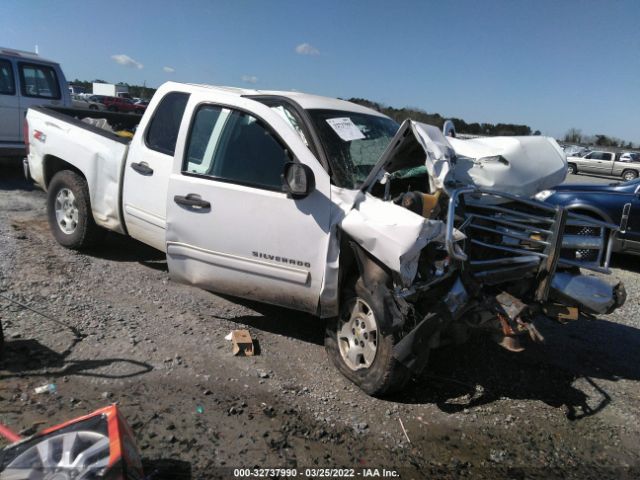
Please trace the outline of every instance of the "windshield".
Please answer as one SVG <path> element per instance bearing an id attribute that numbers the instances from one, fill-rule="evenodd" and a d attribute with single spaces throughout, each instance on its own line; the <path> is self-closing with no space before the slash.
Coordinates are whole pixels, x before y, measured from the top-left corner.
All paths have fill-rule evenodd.
<path id="1" fill-rule="evenodd" d="M 326 153 L 332 169 L 334 183 L 339 187 L 350 188 L 358 188 L 366 178 L 399 128 L 397 123 L 387 117 L 345 111 L 329 110 L 308 110 Z"/>

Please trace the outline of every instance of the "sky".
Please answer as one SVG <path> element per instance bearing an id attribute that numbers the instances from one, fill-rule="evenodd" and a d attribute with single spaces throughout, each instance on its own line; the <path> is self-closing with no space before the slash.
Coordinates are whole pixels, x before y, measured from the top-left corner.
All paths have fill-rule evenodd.
<path id="1" fill-rule="evenodd" d="M 169 80 L 264 89 L 295 90 L 341 98 L 360 97 L 397 107 L 410 106 L 471 122 L 512 123 L 525 124 L 559 138 L 570 128 L 580 128 L 584 134 L 605 134 L 640 144 L 640 1 L 539 0 L 429 1 L 272 0 L 74 1 L 3 0 L 0 21 L 0 46 L 33 51 L 37 44 L 41 56 L 60 62 L 67 79 L 119 81 L 156 87 Z"/>

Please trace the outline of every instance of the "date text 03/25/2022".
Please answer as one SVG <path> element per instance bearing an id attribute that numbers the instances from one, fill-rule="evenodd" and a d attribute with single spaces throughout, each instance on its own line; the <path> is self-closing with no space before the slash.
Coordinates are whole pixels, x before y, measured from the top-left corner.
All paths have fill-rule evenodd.
<path id="1" fill-rule="evenodd" d="M 255 469 L 241 468 L 239 469 L 234 469 L 234 478 L 267 478 L 280 477 L 291 478 L 299 476 L 303 478 L 400 478 L 399 471 L 393 469 L 379 468 L 363 468 L 359 469 L 347 468 L 308 468 L 299 470 L 294 468 L 259 468 Z"/>

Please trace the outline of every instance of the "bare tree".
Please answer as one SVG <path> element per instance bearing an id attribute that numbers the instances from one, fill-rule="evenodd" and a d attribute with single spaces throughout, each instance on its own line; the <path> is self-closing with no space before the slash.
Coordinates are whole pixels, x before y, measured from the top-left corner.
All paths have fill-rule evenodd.
<path id="1" fill-rule="evenodd" d="M 564 141 L 568 142 L 577 143 L 581 143 L 582 141 L 582 135 L 581 130 L 574 128 L 570 128 L 565 135 L 564 140 Z"/>

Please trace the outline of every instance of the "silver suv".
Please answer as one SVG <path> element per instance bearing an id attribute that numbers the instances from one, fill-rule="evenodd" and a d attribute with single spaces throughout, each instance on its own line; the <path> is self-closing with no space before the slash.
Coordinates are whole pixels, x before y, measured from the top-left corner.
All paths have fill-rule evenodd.
<path id="1" fill-rule="evenodd" d="M 23 137 L 23 121 L 28 108 L 37 105 L 65 107 L 71 107 L 71 100 L 66 79 L 58 63 L 44 59 L 34 53 L 4 48 L 0 47 L 0 157 L 20 157 L 25 155 L 25 147 Z"/>

